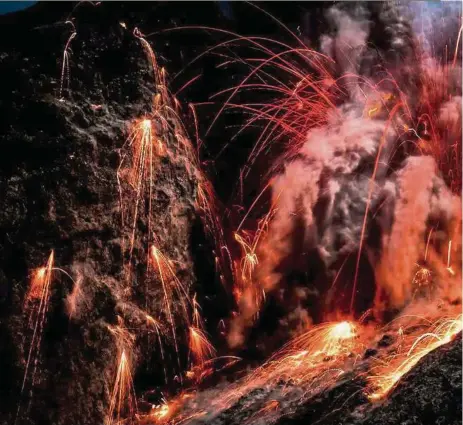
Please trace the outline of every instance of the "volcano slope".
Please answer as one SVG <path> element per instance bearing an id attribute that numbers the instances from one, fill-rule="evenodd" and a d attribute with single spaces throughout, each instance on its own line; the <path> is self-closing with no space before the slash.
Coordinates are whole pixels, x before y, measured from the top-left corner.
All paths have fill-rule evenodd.
<path id="1" fill-rule="evenodd" d="M 79 18 L 73 26 L 65 21 L 73 6 L 52 7 L 46 4 L 29 11 L 2 19 L 0 70 L 2 78 L 0 111 L 1 117 L 0 191 L 2 204 L 0 215 L 0 355 L 1 362 L 0 424 L 102 424 L 107 416 L 119 359 L 119 341 L 110 329 L 140 329 L 141 338 L 133 340 L 132 373 L 144 368 L 162 369 L 160 354 L 152 354 L 153 339 L 146 323 L 146 313 L 154 316 L 162 298 L 160 281 L 146 282 L 147 233 L 150 227 L 156 229 L 157 244 L 164 254 L 179 265 L 176 273 L 192 294 L 195 281 L 191 234 L 196 217 L 195 208 L 198 178 L 187 158 L 175 150 L 178 143 L 174 134 L 165 135 L 164 142 L 177 155 L 161 158 L 152 195 L 154 221 L 149 223 L 146 215 L 141 213 L 136 222 L 137 235 L 131 257 L 130 285 L 127 284 L 128 243 L 134 230 L 130 224 L 121 224 L 121 200 L 117 177 L 129 123 L 148 115 L 157 89 L 153 86 L 150 67 L 139 39 L 132 34 L 147 9 L 142 7 L 134 13 L 128 5 L 101 8 L 87 4 L 79 6 Z M 350 375 L 316 397 L 302 403 L 279 400 L 280 405 L 287 405 L 287 413 L 274 421 L 281 423 L 368 424 L 391 423 L 461 423 L 461 337 L 422 358 L 384 402 L 373 405 L 364 397 L 362 374 Z M 55 259 L 53 276 L 40 344 L 27 363 L 34 335 L 34 323 L 29 322 L 25 304 L 33 271 L 45 265 L 52 249 Z M 235 406 L 210 419 L 210 423 L 269 423 L 266 418 L 259 419 L 259 405 L 273 397 L 264 388 L 252 392 L 239 400 Z M 166 352 L 168 364 L 175 369 L 175 350 L 171 345 Z M 65 60 L 63 50 L 69 40 L 69 67 L 61 68 Z M 123 205 L 132 205 L 137 201 L 131 190 Z M 162 381 L 154 372 L 149 385 L 158 386 Z M 187 357 L 186 342 L 180 339 L 181 357 Z M 135 386 L 135 393 L 141 394 L 144 388 Z M 221 390 L 213 388 L 204 397 Z M 74 27 L 78 35 L 70 39 Z M 382 351 L 372 343 L 371 349 Z M 369 363 L 366 358 L 359 368 Z"/>

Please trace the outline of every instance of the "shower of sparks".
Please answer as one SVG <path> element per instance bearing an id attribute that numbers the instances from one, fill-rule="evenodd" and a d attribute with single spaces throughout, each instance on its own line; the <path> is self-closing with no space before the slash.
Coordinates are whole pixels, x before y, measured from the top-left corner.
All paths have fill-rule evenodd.
<path id="1" fill-rule="evenodd" d="M 108 329 L 114 337 L 115 341 L 117 356 L 117 362 L 116 375 L 114 379 L 113 388 L 110 398 L 109 408 L 106 420 L 106 425 L 116 425 L 120 424 L 123 418 L 133 418 L 137 410 L 136 395 L 133 385 L 133 381 L 131 371 L 131 359 L 135 337 L 125 327 L 121 318 L 118 316 L 118 324 L 114 326 L 108 324 Z"/>
<path id="2" fill-rule="evenodd" d="M 175 306 L 176 304 L 179 308 L 179 315 L 187 326 L 189 326 L 189 307 L 192 303 L 186 288 L 177 277 L 175 272 L 173 263 L 153 244 L 150 250 L 150 261 L 161 282 L 164 301 L 163 311 L 165 315 L 170 327 L 175 349 L 178 357 L 179 352 L 178 347 L 175 317 L 178 309 Z"/>
<path id="3" fill-rule="evenodd" d="M 416 365 L 418 361 L 435 349 L 451 341 L 455 335 L 461 332 L 463 323 L 461 314 L 454 318 L 440 318 L 433 322 L 427 324 L 426 329 L 409 333 L 406 332 L 401 329 L 401 343 L 396 351 L 384 359 L 380 359 L 370 372 L 371 376 L 368 377 L 369 386 L 368 396 L 372 401 L 382 399 L 396 386 L 400 379 Z"/>
<path id="4" fill-rule="evenodd" d="M 215 355 L 215 350 L 205 334 L 201 329 L 191 326 L 189 329 L 189 348 L 193 366 L 200 367 L 198 368 L 202 369 L 206 361 Z"/>
<path id="5" fill-rule="evenodd" d="M 132 418 L 136 410 L 136 399 L 130 368 L 131 370 L 131 365 L 125 350 L 123 350 L 120 354 L 114 385 L 110 401 L 109 410 L 106 425 L 116 425 L 121 423 L 121 414 L 124 414 L 123 418 L 127 417 Z M 124 409 L 128 409 L 125 412 Z"/>
<path id="6" fill-rule="evenodd" d="M 208 400 L 207 407 L 201 404 L 195 405 L 193 409 L 182 411 L 181 407 L 191 398 L 193 394 L 184 393 L 179 397 L 168 402 L 151 413 L 151 417 L 158 418 L 158 424 L 168 422 L 159 420 L 159 415 L 162 408 L 169 412 L 169 423 L 179 424 L 187 422 L 190 418 L 210 414 L 216 415 L 230 407 L 242 397 L 256 389 L 269 388 L 283 385 L 283 392 L 289 395 L 294 387 L 298 388 L 296 398 L 301 402 L 310 398 L 324 389 L 335 383 L 356 360 L 365 347 L 360 341 L 360 328 L 349 320 L 344 322 L 327 323 L 310 328 L 307 332 L 292 340 L 270 358 L 266 363 L 235 383 L 231 384 L 212 400 Z M 260 413 L 273 415 L 278 408 L 276 404 L 270 401 Z"/>
<path id="7" fill-rule="evenodd" d="M 148 198 L 148 210 L 147 214 L 148 224 L 148 238 L 152 231 L 152 200 L 156 169 L 156 163 L 163 154 L 163 145 L 156 133 L 153 122 L 149 119 L 145 118 L 137 121 L 133 125 L 129 137 L 123 147 L 124 152 L 117 172 L 122 218 L 123 224 L 125 221 L 124 215 L 130 216 L 131 222 L 131 232 L 129 254 L 131 259 L 135 241 L 137 224 L 140 208 L 146 195 Z M 122 180 L 127 181 L 135 194 L 135 200 L 123 196 Z M 145 194 L 145 187 L 149 193 Z"/>
<path id="8" fill-rule="evenodd" d="M 77 35 L 76 29 L 73 22 L 70 20 L 68 20 L 64 23 L 71 26 L 72 30 L 71 34 L 67 40 L 63 51 L 61 72 L 60 81 L 59 96 L 59 100 L 62 101 L 64 100 L 64 90 L 69 91 L 70 83 L 70 66 L 69 61 L 70 49 L 70 45 L 72 41 Z"/>
<path id="9" fill-rule="evenodd" d="M 206 232 L 214 239 L 216 247 L 214 254 L 218 273 L 223 282 L 227 262 L 234 282 L 233 291 L 238 304 L 252 304 L 253 316 L 257 315 L 269 289 L 262 281 L 260 266 L 266 260 L 259 250 L 259 244 L 266 236 L 276 208 L 275 199 L 268 213 L 249 230 L 245 230 L 250 212 L 271 185 L 269 177 L 282 164 L 299 154 L 310 130 L 328 124 L 328 117 L 336 115 L 337 107 L 347 94 L 346 76 L 336 79 L 330 74 L 331 59 L 306 47 L 302 41 L 297 49 L 280 42 L 260 37 L 235 37 L 232 42 L 247 42 L 261 57 L 249 60 L 224 55 L 223 66 L 238 62 L 248 64 L 250 71 L 239 84 L 216 94 L 227 98 L 208 131 L 226 109 L 238 109 L 250 117 L 240 131 L 262 124 L 261 131 L 241 172 L 241 188 L 255 162 L 275 146 L 281 152 L 264 177 L 265 185 L 233 233 L 231 244 L 241 251 L 241 258 L 234 260 L 227 243 L 213 186 L 201 168 L 199 139 L 196 112 L 191 105 L 196 129 L 196 148 L 190 141 L 180 116 L 180 102 L 168 90 L 166 69 L 159 65 L 156 55 L 142 32 L 136 27 L 132 33 L 140 42 L 149 64 L 155 91 L 150 112 L 132 122 L 128 137 L 121 149 L 121 159 L 117 172 L 122 222 L 130 227 L 129 268 L 137 238 L 138 222 L 143 218 L 147 220 L 146 243 L 148 270 L 158 278 L 162 292 L 162 310 L 154 317 L 143 311 L 146 327 L 156 334 L 164 364 L 163 337 L 170 333 L 180 367 L 178 331 L 181 327 L 189 343 L 190 370 L 185 373 L 195 385 L 211 374 L 239 361 L 236 357 L 215 358 L 216 351 L 206 335 L 199 303 L 177 276 L 175 263 L 162 252 L 155 238 L 152 202 L 161 158 L 167 156 L 174 161 L 181 152 L 187 171 L 197 179 L 196 208 L 204 218 Z M 349 320 L 314 325 L 282 347 L 261 366 L 229 386 L 205 407 L 197 403 L 192 411 L 182 409 L 195 395 L 185 390 L 178 397 L 154 407 L 149 417 L 157 423 L 181 423 L 210 414 L 218 414 L 255 389 L 283 387 L 283 393 L 304 402 L 337 382 L 346 372 L 352 370 L 366 347 L 366 327 Z M 400 121 L 404 132 L 416 137 L 416 151 L 434 156 L 446 177 L 452 177 L 451 186 L 461 187 L 457 144 L 450 155 L 434 131 L 435 113 L 423 109 L 416 120 L 411 114 L 406 97 L 393 95 L 380 86 L 363 81 L 375 95 L 364 95 L 363 116 L 373 121 L 386 114 L 387 121 L 377 152 L 371 176 L 358 249 L 350 306 L 350 318 L 354 317 L 360 261 L 367 232 L 369 214 L 382 152 L 390 129 Z M 462 316 L 424 320 L 425 326 L 415 329 L 418 319 L 409 324 L 400 322 L 396 350 L 385 355 L 380 354 L 367 374 L 368 396 L 371 401 L 382 399 L 393 390 L 401 378 L 423 357 L 438 347 L 451 341 L 462 329 Z M 115 338 L 117 368 L 112 386 L 106 425 L 116 425 L 135 418 L 137 407 L 132 375 L 135 336 L 120 322 L 107 328 Z M 49 301 L 53 267 L 53 250 L 46 265 L 34 271 L 24 308 L 29 314 L 29 325 L 34 327 L 21 389 L 21 397 L 29 378 L 33 384 Z M 73 21 L 68 20 L 72 30 L 63 50 L 59 98 L 62 102 L 70 89 L 70 44 L 77 34 Z M 431 287 L 434 270 L 427 260 L 432 231 L 428 235 L 423 265 L 419 264 L 411 283 L 415 290 Z M 271 102 L 234 103 L 235 96 L 248 91 L 264 91 L 274 96 Z M 281 407 L 279 400 L 269 399 L 248 419 L 276 416 Z M 442 259 L 442 268 L 453 276 L 457 273 L 456 253 L 458 242 L 449 240 L 446 263 Z M 80 276 L 67 300 L 69 317 L 74 317 L 82 292 Z M 181 91 L 201 76 L 196 76 L 182 86 Z M 218 369 L 219 359 L 225 359 L 225 365 Z M 168 138 L 167 134 L 174 135 L 177 145 Z M 101 109 L 102 105 L 90 105 L 93 110 Z M 220 47 L 228 47 L 231 42 L 223 42 Z M 225 34 L 236 36 L 226 30 L 218 30 Z M 127 30 L 127 24 L 120 22 L 121 27 Z M 429 256 L 436 254 L 431 246 Z M 179 381 L 183 384 L 180 370 Z"/>
<path id="10" fill-rule="evenodd" d="M 34 384 L 34 380 L 38 364 L 41 341 L 50 299 L 50 286 L 52 281 L 54 258 L 54 251 L 51 252 L 46 265 L 34 271 L 32 277 L 28 293 L 26 295 L 24 309 L 25 313 L 29 315 L 28 322 L 28 327 L 33 326 L 33 333 L 29 348 L 21 389 L 17 412 L 15 419 L 15 424 L 19 416 L 21 405 L 21 400 L 28 378 L 31 380 L 32 387 Z"/>

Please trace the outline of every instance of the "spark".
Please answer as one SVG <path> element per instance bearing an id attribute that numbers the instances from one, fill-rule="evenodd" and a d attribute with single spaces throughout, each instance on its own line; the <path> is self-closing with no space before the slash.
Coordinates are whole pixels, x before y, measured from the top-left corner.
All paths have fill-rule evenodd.
<path id="1" fill-rule="evenodd" d="M 413 279 L 413 284 L 419 287 L 428 286 L 430 285 L 432 275 L 431 270 L 425 267 L 419 267 L 419 268 L 415 275 Z"/>
<path id="2" fill-rule="evenodd" d="M 30 327 L 34 323 L 34 329 L 28 352 L 24 374 L 20 392 L 20 397 L 14 423 L 16 423 L 20 413 L 21 404 L 21 400 L 26 384 L 30 370 L 32 361 L 33 363 L 31 375 L 32 385 L 34 385 L 34 379 L 37 368 L 39 353 L 43 331 L 45 325 L 50 296 L 50 286 L 52 281 L 52 277 L 54 260 L 54 251 L 52 250 L 45 266 L 38 269 L 33 272 L 29 290 L 25 298 L 25 310 L 29 315 L 28 323 Z"/>
<path id="3" fill-rule="evenodd" d="M 195 366 L 203 367 L 205 362 L 209 359 L 215 355 L 215 350 L 205 334 L 201 329 L 191 326 L 189 329 L 189 349 Z"/>
<path id="4" fill-rule="evenodd" d="M 69 55 L 70 45 L 72 41 L 77 35 L 76 29 L 73 22 L 70 20 L 68 20 L 64 23 L 71 25 L 72 31 L 65 45 L 63 52 L 61 73 L 59 95 L 59 99 L 61 102 L 64 101 L 63 92 L 65 88 L 69 92 L 70 76 Z"/>
<path id="5" fill-rule="evenodd" d="M 117 171 L 117 177 L 119 190 L 122 219 L 124 224 L 124 211 L 128 210 L 128 215 L 132 217 L 130 244 L 129 254 L 131 259 L 134 246 L 140 205 L 145 198 L 145 194 L 144 189 L 147 188 L 148 194 L 148 234 L 151 234 L 152 214 L 152 202 L 155 174 L 156 163 L 163 152 L 163 146 L 153 129 L 153 124 L 151 120 L 146 118 L 137 121 L 133 124 L 131 132 L 127 140 L 122 149 L 125 151 L 121 158 L 121 161 Z M 133 190 L 135 198 L 134 203 L 123 195 L 122 180 L 126 180 Z"/>
<path id="6" fill-rule="evenodd" d="M 174 270 L 172 262 L 154 245 L 152 245 L 150 251 L 150 260 L 158 275 L 161 283 L 164 301 L 164 306 L 166 317 L 170 327 L 178 362 L 179 362 L 179 353 L 176 332 L 176 326 L 174 306 L 174 301 L 177 300 L 180 307 L 180 315 L 183 319 L 185 323 L 189 326 L 188 305 L 192 304 L 187 290 L 177 277 Z"/>
<path id="7" fill-rule="evenodd" d="M 117 367 L 112 390 L 108 412 L 105 423 L 107 425 L 118 425 L 121 421 L 121 415 L 125 414 L 125 416 L 133 417 L 137 410 L 136 397 L 131 373 L 130 354 L 132 351 L 135 338 L 124 325 L 122 318 L 118 315 L 118 325 L 107 325 L 108 329 L 115 339 L 117 355 Z"/>
<path id="8" fill-rule="evenodd" d="M 241 277 L 243 281 L 251 280 L 253 271 L 259 262 L 256 254 L 253 248 L 237 233 L 235 233 L 235 239 L 240 245 L 243 251 L 243 255 L 241 271 Z"/>
<path id="9" fill-rule="evenodd" d="M 130 370 L 131 368 L 129 359 L 125 350 L 123 349 L 120 354 L 118 364 L 115 380 L 110 402 L 106 425 L 118 425 L 121 421 L 121 415 L 125 407 L 128 411 L 128 416 L 133 417 L 136 411 L 136 397 Z"/>
<path id="10" fill-rule="evenodd" d="M 370 400 L 374 401 L 382 399 L 393 390 L 401 378 L 408 372 L 425 356 L 440 346 L 449 342 L 462 330 L 463 322 L 462 316 L 460 315 L 454 318 L 440 318 L 429 325 L 425 332 L 414 333 L 406 338 L 403 332 L 400 347 L 406 347 L 399 352 L 392 354 L 383 361 L 378 361 L 378 365 L 372 368 L 371 374 L 368 378 L 369 385 L 368 390 L 368 396 Z"/>
<path id="11" fill-rule="evenodd" d="M 448 246 L 447 263 L 447 270 L 453 277 L 455 274 L 455 273 L 451 266 L 451 250 L 452 242 L 450 239 Z"/>

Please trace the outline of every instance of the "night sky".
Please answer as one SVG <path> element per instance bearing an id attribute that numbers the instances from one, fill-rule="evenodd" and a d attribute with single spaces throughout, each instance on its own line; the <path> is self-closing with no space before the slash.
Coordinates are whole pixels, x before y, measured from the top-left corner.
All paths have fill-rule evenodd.
<path id="1" fill-rule="evenodd" d="M 35 1 L 1 1 L 0 4 L 0 15 L 1 15 L 13 12 L 24 9 L 31 6 L 37 2 Z"/>

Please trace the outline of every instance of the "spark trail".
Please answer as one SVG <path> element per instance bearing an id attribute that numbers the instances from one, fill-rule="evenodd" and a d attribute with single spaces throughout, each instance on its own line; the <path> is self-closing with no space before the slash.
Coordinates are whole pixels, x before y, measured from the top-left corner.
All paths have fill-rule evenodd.
<path id="1" fill-rule="evenodd" d="M 67 40 L 63 51 L 61 73 L 60 77 L 59 100 L 64 102 L 64 90 L 69 91 L 70 85 L 70 66 L 69 61 L 70 51 L 70 47 L 72 40 L 76 37 L 77 33 L 75 26 L 71 19 L 64 22 L 71 26 L 72 32 Z"/>
<path id="2" fill-rule="evenodd" d="M 442 317 L 434 321 L 417 318 L 410 327 L 411 331 L 420 321 L 425 324 L 424 330 L 422 329 L 409 332 L 406 327 L 401 326 L 399 335 L 401 342 L 396 350 L 385 358 L 377 359 L 375 364 L 372 368 L 368 377 L 368 384 L 367 393 L 369 398 L 373 401 L 379 400 L 387 396 L 394 388 L 403 376 L 408 372 L 425 356 L 437 348 L 449 342 L 462 330 L 463 322 L 461 314 L 455 317 Z"/>
<path id="3" fill-rule="evenodd" d="M 22 398 L 28 378 L 30 378 L 32 387 L 34 386 L 34 378 L 37 370 L 41 341 L 50 299 L 50 287 L 53 275 L 54 253 L 52 250 L 46 265 L 34 271 L 32 277 L 29 289 L 25 299 L 24 311 L 28 316 L 28 327 L 33 326 L 33 334 L 30 342 L 23 379 L 21 387 L 17 412 L 15 418 L 15 424 L 19 417 Z"/>

